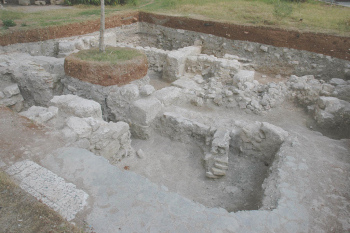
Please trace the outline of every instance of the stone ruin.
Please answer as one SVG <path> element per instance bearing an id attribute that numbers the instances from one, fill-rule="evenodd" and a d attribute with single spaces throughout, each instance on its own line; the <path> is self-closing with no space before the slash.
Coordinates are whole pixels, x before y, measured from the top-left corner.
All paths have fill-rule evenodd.
<path id="1" fill-rule="evenodd" d="M 144 145 L 161 137 L 183 145 L 189 145 L 195 152 L 201 168 L 200 182 L 206 182 L 210 198 L 200 198 L 196 201 L 208 207 L 220 207 L 232 212 L 244 210 L 275 210 L 283 198 L 283 189 L 278 190 L 282 161 L 288 147 L 301 145 L 294 133 L 273 124 L 269 114 L 274 111 L 290 104 L 306 111 L 309 117 L 309 126 L 333 138 L 350 138 L 350 62 L 314 53 L 253 43 L 223 39 L 215 36 L 141 23 L 108 30 L 105 41 L 107 45 L 134 48 L 146 54 L 148 59 L 148 73 L 145 77 L 122 86 L 103 86 L 81 81 L 66 75 L 63 68 L 65 56 L 78 51 L 98 46 L 98 34 L 24 44 L 19 44 L 3 47 L 0 59 L 0 104 L 8 107 L 39 124 L 43 125 L 65 138 L 68 146 L 83 148 L 107 159 L 113 164 L 122 168 L 128 160 L 130 164 L 147 159 L 153 151 L 149 147 L 137 148 L 133 144 L 134 139 Z M 288 68 L 292 67 L 293 74 L 263 73 L 260 68 L 278 60 L 284 61 Z M 223 193 L 217 192 L 220 182 L 226 182 Z M 192 199 L 195 197 L 175 189 L 170 189 Z M 179 146 L 177 153 L 186 154 L 186 150 Z M 147 176 L 142 169 L 134 172 Z M 217 196 L 217 201 L 208 200 Z M 229 48 L 238 48 L 235 52 Z M 167 182 L 161 181 L 165 186 Z"/>

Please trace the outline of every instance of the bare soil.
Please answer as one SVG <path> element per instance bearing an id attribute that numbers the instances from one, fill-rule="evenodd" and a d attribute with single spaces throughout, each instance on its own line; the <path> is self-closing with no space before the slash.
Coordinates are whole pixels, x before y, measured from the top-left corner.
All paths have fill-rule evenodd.
<path id="1" fill-rule="evenodd" d="M 84 231 L 66 221 L 57 213 L 44 204 L 27 193 L 17 186 L 1 169 L 1 163 L 0 166 L 0 232 L 82 232 Z M 48 138 L 44 127 L 38 126 L 31 121 L 18 115 L 7 108 L 1 106 L 0 111 L 0 154 L 2 162 L 12 163 L 18 161 L 28 158 L 32 155 L 44 154 L 52 149 L 56 148 L 63 143 L 55 138 Z"/>
<path id="2" fill-rule="evenodd" d="M 0 225 L 1 227 L 0 232 L 63 232 L 71 232 L 73 233 L 82 232 L 84 231 L 66 221 L 57 213 L 44 204 L 37 200 L 17 186 L 16 184 L 12 182 L 10 178 L 0 170 Z"/>

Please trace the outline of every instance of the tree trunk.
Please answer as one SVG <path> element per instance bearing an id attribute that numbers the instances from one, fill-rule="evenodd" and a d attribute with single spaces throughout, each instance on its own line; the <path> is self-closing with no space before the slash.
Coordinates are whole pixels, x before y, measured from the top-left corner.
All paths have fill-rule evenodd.
<path id="1" fill-rule="evenodd" d="M 104 53 L 105 51 L 104 35 L 105 29 L 105 12 L 104 8 L 105 8 L 104 0 L 101 0 L 101 19 L 100 32 L 99 47 L 99 51 Z"/>

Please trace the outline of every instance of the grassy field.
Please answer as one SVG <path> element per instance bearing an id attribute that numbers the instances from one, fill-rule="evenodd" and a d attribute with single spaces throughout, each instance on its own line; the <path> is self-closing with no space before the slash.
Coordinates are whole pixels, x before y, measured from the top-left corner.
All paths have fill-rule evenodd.
<path id="1" fill-rule="evenodd" d="M 130 5 L 120 6 L 106 6 L 106 15 L 107 17 L 120 12 L 136 10 L 142 10 L 150 12 L 183 16 L 204 19 L 209 19 L 234 23 L 237 24 L 263 26 L 273 27 L 303 31 L 319 32 L 346 36 L 350 36 L 350 8 L 332 5 L 313 0 L 308 0 L 304 3 L 293 2 L 289 2 L 285 0 L 139 0 L 137 6 Z M 17 25 L 13 30 L 21 30 L 29 28 L 33 28 L 44 27 L 52 25 L 61 25 L 69 23 L 86 21 L 99 18 L 100 10 L 99 6 L 91 6 L 80 5 L 72 7 L 68 7 L 59 10 L 30 12 L 26 12 L 25 7 L 12 7 L 11 10 L 0 10 L 0 20 L 13 19 Z M 9 30 L 3 27 L 1 31 L 7 33 Z"/>
<path id="2" fill-rule="evenodd" d="M 237 24 L 275 27 L 303 31 L 322 32 L 326 33 L 350 36 L 350 8 L 331 5 L 318 1 L 310 0 L 304 3 L 291 2 L 276 0 L 176 0 L 158 0 L 153 4 L 144 8 L 149 11 L 154 11 L 169 14 L 173 14 L 182 15 L 194 18 L 211 19 L 222 21 L 231 22 Z"/>
<path id="3" fill-rule="evenodd" d="M 79 233 L 84 231 L 72 225 L 55 212 L 45 205 L 41 203 L 18 187 L 5 173 L 0 170 L 0 232 L 58 232 L 62 233 L 66 232 Z"/>
<path id="4" fill-rule="evenodd" d="M 114 64 L 119 62 L 124 61 L 130 60 L 136 57 L 143 56 L 145 56 L 137 50 L 126 48 L 118 48 L 108 47 L 105 49 L 105 53 L 100 53 L 98 48 L 94 49 L 86 50 L 82 50 L 74 55 L 82 60 L 89 61 L 93 61 L 106 62 Z"/>

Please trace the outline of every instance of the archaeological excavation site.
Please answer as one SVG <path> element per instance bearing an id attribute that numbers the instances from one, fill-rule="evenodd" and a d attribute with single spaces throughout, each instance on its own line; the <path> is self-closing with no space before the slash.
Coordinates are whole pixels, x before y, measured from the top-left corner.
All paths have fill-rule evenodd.
<path id="1" fill-rule="evenodd" d="M 37 38 L 35 34 L 27 35 L 27 42 L 17 35 L 1 38 L 3 45 L 0 50 L 0 145 L 0 167 L 26 191 L 70 221 L 78 225 L 86 223 L 91 232 L 344 232 L 350 232 L 350 41 L 346 38 L 334 37 L 335 44 L 323 35 L 298 35 L 294 32 L 236 27 L 226 24 L 140 12 L 134 15 L 121 16 L 106 30 L 105 39 L 106 46 L 139 52 L 138 58 L 113 66 L 108 63 L 98 67 L 88 66 L 76 57 L 82 51 L 98 47 L 99 37 L 97 30 L 87 31 L 71 28 L 71 32 L 59 32 Z M 332 46 L 347 45 L 348 51 L 325 51 L 328 42 Z M 320 44 L 314 44 L 313 37 L 318 37 Z"/>

